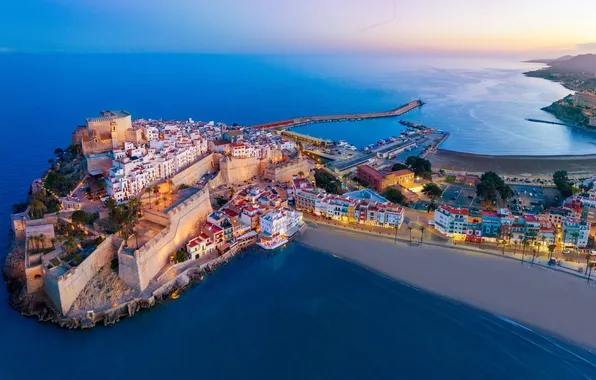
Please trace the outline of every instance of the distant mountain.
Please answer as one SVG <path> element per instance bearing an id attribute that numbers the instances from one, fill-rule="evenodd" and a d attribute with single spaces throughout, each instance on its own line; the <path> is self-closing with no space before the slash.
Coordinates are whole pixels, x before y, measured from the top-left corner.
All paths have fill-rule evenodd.
<path id="1" fill-rule="evenodd" d="M 574 58 L 574 56 L 570 55 L 566 55 L 564 56 L 559 58 L 553 59 L 536 59 L 524 61 L 524 62 L 529 63 L 537 63 L 550 64 L 554 62 L 558 62 L 568 60 Z"/>
<path id="2" fill-rule="evenodd" d="M 551 67 L 550 71 L 556 72 L 567 73 L 587 73 L 596 74 L 596 54 L 585 54 L 569 58 L 563 59 L 564 60 L 558 59 L 553 61 L 547 64 Z"/>

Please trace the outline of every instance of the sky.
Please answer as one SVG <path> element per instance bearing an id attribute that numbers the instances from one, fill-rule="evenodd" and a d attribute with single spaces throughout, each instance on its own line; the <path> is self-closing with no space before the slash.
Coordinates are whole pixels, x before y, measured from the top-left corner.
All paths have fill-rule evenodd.
<path id="1" fill-rule="evenodd" d="M 0 0 L 0 52 L 24 51 L 31 52 L 63 51 L 84 52 L 182 52 L 227 53 L 358 52 L 439 51 L 465 52 L 528 53 L 549 55 L 596 50 L 596 0 L 296 0 Z"/>

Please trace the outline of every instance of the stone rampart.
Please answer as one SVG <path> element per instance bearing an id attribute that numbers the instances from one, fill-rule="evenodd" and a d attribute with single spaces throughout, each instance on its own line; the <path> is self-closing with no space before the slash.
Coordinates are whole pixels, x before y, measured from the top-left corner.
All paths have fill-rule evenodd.
<path id="1" fill-rule="evenodd" d="M 118 248 L 123 245 L 123 241 L 117 238 L 113 235 L 109 235 L 79 266 L 70 269 L 63 274 L 60 267 L 45 270 L 44 286 L 49 297 L 62 315 L 66 315 L 77 297 L 89 281 L 102 267 L 111 262 L 116 255 Z"/>
<path id="2" fill-rule="evenodd" d="M 309 170 L 308 160 L 301 158 L 287 162 L 284 162 L 268 166 L 264 171 L 264 177 L 273 181 L 286 182 L 290 182 L 294 176 L 301 172 L 308 176 Z"/>
<path id="3" fill-rule="evenodd" d="M 233 158 L 227 157 L 220 161 L 220 169 L 225 183 L 232 184 L 245 181 L 255 176 L 260 176 L 262 173 L 262 161 L 255 157 L 241 159 L 239 158 Z"/>
<path id="4" fill-rule="evenodd" d="M 214 171 L 213 158 L 213 154 L 209 153 L 187 168 L 176 174 L 172 179 L 175 187 L 177 187 L 183 184 L 191 186 L 198 182 L 202 176 L 208 172 Z"/>
<path id="5" fill-rule="evenodd" d="M 123 251 L 118 254 L 119 262 L 119 277 L 130 286 L 140 291 L 144 290 L 149 283 L 168 262 L 170 255 L 178 249 L 182 248 L 191 237 L 198 232 L 198 224 L 205 220 L 212 209 L 209 197 L 209 191 L 206 187 L 167 213 L 169 220 L 169 226 L 165 228 L 144 245 L 133 253 Z"/>

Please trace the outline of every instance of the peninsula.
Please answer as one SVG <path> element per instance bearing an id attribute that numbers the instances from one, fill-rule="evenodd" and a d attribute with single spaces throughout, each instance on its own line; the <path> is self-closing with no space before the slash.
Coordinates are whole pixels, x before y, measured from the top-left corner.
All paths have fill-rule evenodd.
<path id="1" fill-rule="evenodd" d="M 593 157 L 552 158 L 536 163 L 532 157 L 514 157 L 506 162 L 494 156 L 479 157 L 437 150 L 450 134 L 416 123 L 401 121 L 407 130 L 360 150 L 343 141 L 334 142 L 303 135 L 271 123 L 265 128 L 196 121 L 135 119 L 127 111 L 102 111 L 99 117 L 87 118 L 85 125 L 74 130 L 70 147 L 57 150 L 44 177 L 33 181 L 27 202 L 15 204 L 11 219 L 15 243 L 3 267 L 12 306 L 21 312 L 71 328 L 88 328 L 100 323 L 109 325 L 169 298 L 176 299 L 187 286 L 200 281 L 246 249 L 275 250 L 294 240 L 357 262 L 380 272 L 590 346 L 596 346 L 593 335 L 578 335 L 568 323 L 557 324 L 553 319 L 540 316 L 551 309 L 536 308 L 538 314 L 517 309 L 522 300 L 494 283 L 514 272 L 519 287 L 534 278 L 553 275 L 565 290 L 582 293 L 592 281 L 592 225 L 596 224 L 596 196 Z M 446 259 L 440 268 L 460 268 L 467 284 L 447 278 L 424 281 L 417 277 L 430 273 L 421 267 Z M 552 171 L 558 168 L 550 180 L 533 181 L 499 176 L 513 170 Z M 479 174 L 456 174 L 437 164 L 436 156 L 446 162 L 453 160 Z M 476 270 L 492 278 L 485 286 L 474 286 Z M 582 169 L 585 180 L 573 181 L 562 168 L 572 172 Z M 561 293 L 550 292 L 552 303 L 566 305 Z M 410 248 L 429 256 L 428 261 L 412 259 Z M 556 274 L 522 275 L 525 271 L 548 270 Z M 394 113 L 405 112 L 421 105 L 414 101 Z M 525 269 L 512 269 L 512 263 L 521 263 Z M 582 332 L 589 318 L 578 322 Z M 408 263 L 406 273 L 399 263 Z"/>
<path id="2" fill-rule="evenodd" d="M 557 59 L 549 60 L 533 60 L 527 62 L 534 63 L 545 63 L 547 66 L 541 69 L 524 73 L 526 76 L 546 79 L 560 83 L 567 88 L 571 90 L 576 91 L 576 95 L 570 95 L 542 109 L 554 115 L 561 120 L 583 127 L 590 130 L 596 128 L 596 114 L 593 109 L 596 108 L 596 54 L 586 54 L 575 56 L 565 56 Z"/>

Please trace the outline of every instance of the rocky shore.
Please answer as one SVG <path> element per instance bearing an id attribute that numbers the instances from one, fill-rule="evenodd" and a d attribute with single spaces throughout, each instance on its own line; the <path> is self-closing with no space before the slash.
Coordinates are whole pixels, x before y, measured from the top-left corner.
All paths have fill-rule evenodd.
<path id="1" fill-rule="evenodd" d="M 81 329 L 92 328 L 99 324 L 110 326 L 125 318 L 133 316 L 143 309 L 148 309 L 158 305 L 170 299 L 175 299 L 188 288 L 199 283 L 218 269 L 246 251 L 246 249 L 238 249 L 227 253 L 214 260 L 200 266 L 188 268 L 174 279 L 156 290 L 153 294 L 147 297 L 142 296 L 105 310 L 74 313 L 64 316 L 60 315 L 43 292 L 27 294 L 25 287 L 24 262 L 24 251 L 14 246 L 12 251 L 5 260 L 2 271 L 9 293 L 9 304 L 22 315 L 30 317 L 35 317 L 41 322 L 49 322 L 57 324 L 61 327 L 72 329 Z"/>

